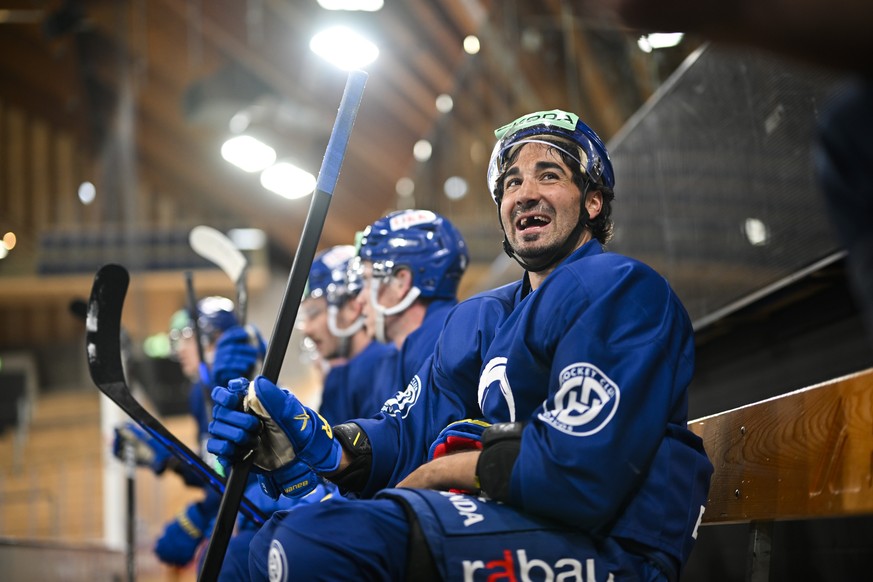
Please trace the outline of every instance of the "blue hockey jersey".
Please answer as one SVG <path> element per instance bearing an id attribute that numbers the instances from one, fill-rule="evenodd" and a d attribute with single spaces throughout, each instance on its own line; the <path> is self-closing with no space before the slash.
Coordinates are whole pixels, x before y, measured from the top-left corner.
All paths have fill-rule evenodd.
<path id="1" fill-rule="evenodd" d="M 682 564 L 688 557 L 705 502 L 712 469 L 699 438 L 687 430 L 687 390 L 694 368 L 693 332 L 687 314 L 664 278 L 641 262 L 605 251 L 593 240 L 574 252 L 532 293 L 526 280 L 482 294 L 460 304 L 449 316 L 430 364 L 421 368 L 404 391 L 387 402 L 378 418 L 358 421 L 373 445 L 372 473 L 364 495 L 395 484 L 426 460 L 427 448 L 444 426 L 457 419 L 482 417 L 491 422 L 521 421 L 526 423 L 510 484 L 510 504 L 534 515 L 550 518 L 597 536 L 606 536 L 666 553 Z"/>
<path id="2" fill-rule="evenodd" d="M 377 372 L 384 367 L 392 371 L 396 365 L 397 349 L 393 344 L 382 343 L 374 340 L 346 363 L 332 368 L 325 378 L 319 412 L 331 424 L 337 424 L 350 419 L 375 414 L 380 409 L 382 402 L 395 391 L 385 386 L 385 382 L 380 379 Z"/>

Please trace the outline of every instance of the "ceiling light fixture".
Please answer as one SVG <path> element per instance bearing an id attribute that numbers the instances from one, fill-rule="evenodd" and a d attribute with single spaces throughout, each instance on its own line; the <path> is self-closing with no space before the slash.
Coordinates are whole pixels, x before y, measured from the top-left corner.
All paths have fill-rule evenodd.
<path id="1" fill-rule="evenodd" d="M 221 155 L 227 161 L 245 171 L 251 173 L 263 170 L 275 162 L 277 154 L 273 148 L 257 139 L 247 135 L 240 135 L 227 140 L 221 147 Z"/>
<path id="2" fill-rule="evenodd" d="M 320 32 L 313 36 L 310 42 L 310 49 L 316 54 L 343 70 L 350 70 L 359 69 L 375 61 L 379 54 L 379 50 L 376 45 L 347 27 L 341 26 L 336 26 Z"/>
<path id="3" fill-rule="evenodd" d="M 414 143 L 413 154 L 415 159 L 420 162 L 425 162 L 429 160 L 432 154 L 432 145 L 428 140 L 422 139 Z"/>
<path id="4" fill-rule="evenodd" d="M 305 197 L 314 191 L 316 184 L 315 176 L 291 163 L 286 161 L 281 161 L 267 168 L 261 173 L 260 180 L 263 187 L 279 195 L 289 199 L 297 199 Z"/>
<path id="5" fill-rule="evenodd" d="M 477 54 L 480 50 L 481 46 L 478 37 L 470 35 L 465 37 L 463 41 L 463 47 L 466 52 L 471 55 Z"/>
<path id="6" fill-rule="evenodd" d="M 652 33 L 650 34 L 641 36 L 638 40 L 637 44 L 642 51 L 649 53 L 653 50 L 675 47 L 683 40 L 684 33 Z"/>
<path id="7" fill-rule="evenodd" d="M 86 181 L 81 183 L 78 189 L 78 196 L 81 203 L 85 205 L 90 205 L 96 198 L 96 188 L 94 184 L 89 181 Z"/>
<path id="8" fill-rule="evenodd" d="M 266 244 L 266 234 L 263 230 L 256 228 L 237 228 L 229 230 L 228 236 L 237 248 L 244 251 L 248 250 L 252 251 L 262 249 Z"/>
<path id="9" fill-rule="evenodd" d="M 380 10 L 383 6 L 383 0 L 318 0 L 318 4 L 325 10 L 338 11 L 361 11 L 374 12 Z"/>
<path id="10" fill-rule="evenodd" d="M 435 105 L 437 110 L 442 113 L 449 113 L 453 108 L 453 100 L 451 96 L 447 94 L 440 94 L 435 101 Z"/>

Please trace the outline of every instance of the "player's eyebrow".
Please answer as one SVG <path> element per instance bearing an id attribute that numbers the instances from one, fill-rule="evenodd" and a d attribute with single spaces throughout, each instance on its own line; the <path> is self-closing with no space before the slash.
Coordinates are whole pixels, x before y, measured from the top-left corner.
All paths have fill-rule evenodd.
<path id="1" fill-rule="evenodd" d="M 540 172 L 547 169 L 554 169 L 566 174 L 566 170 L 560 163 L 544 160 L 536 162 L 535 167 L 536 171 Z M 520 171 L 517 165 L 514 165 L 503 174 L 503 179 L 520 174 Z"/>

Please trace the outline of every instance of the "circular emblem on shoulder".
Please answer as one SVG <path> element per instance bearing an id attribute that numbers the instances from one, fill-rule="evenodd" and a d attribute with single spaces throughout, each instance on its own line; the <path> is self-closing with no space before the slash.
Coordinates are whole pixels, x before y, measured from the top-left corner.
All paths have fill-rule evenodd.
<path id="1" fill-rule="evenodd" d="M 589 363 L 580 362 L 568 366 L 562 370 L 559 377 L 560 387 L 551 402 L 546 402 L 544 411 L 538 415 L 540 419 L 562 432 L 576 436 L 588 436 L 596 433 L 609 423 L 618 408 L 620 397 L 619 387 L 597 367 Z"/>
<path id="2" fill-rule="evenodd" d="M 288 575 L 288 567 L 287 558 L 283 547 L 278 540 L 274 539 L 271 542 L 268 557 L 268 577 L 270 582 L 286 582 Z"/>

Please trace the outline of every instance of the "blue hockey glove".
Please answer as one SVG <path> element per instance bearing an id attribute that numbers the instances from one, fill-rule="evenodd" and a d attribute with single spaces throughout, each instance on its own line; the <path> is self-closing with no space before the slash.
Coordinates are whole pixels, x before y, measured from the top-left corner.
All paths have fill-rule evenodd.
<path id="1" fill-rule="evenodd" d="M 113 442 L 113 454 L 122 461 L 124 460 L 125 448 L 128 443 L 134 446 L 134 459 L 137 465 L 148 467 L 156 474 L 161 474 L 165 469 L 171 454 L 165 446 L 133 422 L 127 422 L 115 429 L 115 436 Z"/>
<path id="2" fill-rule="evenodd" d="M 244 379 L 231 380 L 229 388 L 216 387 L 213 391 L 213 399 L 216 403 L 213 412 L 213 420 L 208 427 L 211 437 L 207 442 L 207 450 L 215 455 L 222 466 L 226 468 L 243 457 L 250 450 L 255 448 L 255 457 L 252 471 L 257 474 L 262 490 L 273 499 L 277 499 L 280 494 L 294 498 L 305 496 L 317 487 L 319 480 L 315 473 L 307 464 L 295 459 L 294 451 L 286 437 L 283 445 L 279 445 L 281 450 L 265 450 L 263 445 L 258 446 L 262 425 L 256 416 L 239 411 L 249 382 Z"/>
<path id="3" fill-rule="evenodd" d="M 277 470 L 265 472 L 258 471 L 258 481 L 263 492 L 273 500 L 277 500 L 280 495 L 294 499 L 303 497 L 313 492 L 320 483 L 318 476 L 310 467 L 301 461 L 296 460 Z"/>
<path id="4" fill-rule="evenodd" d="M 217 387 L 212 390 L 212 397 L 215 404 L 213 408 L 213 419 L 208 426 L 210 437 L 207 441 L 207 451 L 215 455 L 222 466 L 227 469 L 234 463 L 242 459 L 246 453 L 256 446 L 261 428 L 261 424 L 257 417 L 241 411 L 243 401 L 249 381 L 243 378 L 230 380 L 228 388 Z"/>
<path id="5" fill-rule="evenodd" d="M 264 357 L 266 350 L 266 345 L 260 333 L 253 325 L 243 326 L 234 326 L 226 330 L 219 338 L 216 347 L 212 369 L 212 374 L 210 386 L 227 386 L 231 380 L 242 377 L 250 377 L 259 361 Z"/>
<path id="6" fill-rule="evenodd" d="M 196 504 L 192 504 L 167 525 L 162 535 L 157 541 L 154 551 L 159 559 L 164 563 L 177 566 L 184 566 L 191 562 L 196 552 L 198 546 L 204 537 L 210 519 L 202 513 Z"/>
<path id="7" fill-rule="evenodd" d="M 482 446 L 481 439 L 483 431 L 491 425 L 483 420 L 467 419 L 451 423 L 441 431 L 437 438 L 429 448 L 428 461 L 456 452 L 467 450 L 481 450 Z"/>
<path id="8" fill-rule="evenodd" d="M 317 473 L 326 473 L 334 471 L 338 468 L 342 457 L 342 449 L 339 443 L 333 436 L 333 430 L 326 420 L 313 410 L 305 406 L 290 392 L 279 388 L 263 376 L 258 376 L 249 387 L 246 402 L 246 407 L 259 417 L 264 424 L 264 428 L 258 448 L 255 463 L 268 468 L 272 466 L 281 467 L 287 464 L 286 459 L 296 457 L 308 465 Z"/>

